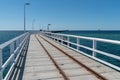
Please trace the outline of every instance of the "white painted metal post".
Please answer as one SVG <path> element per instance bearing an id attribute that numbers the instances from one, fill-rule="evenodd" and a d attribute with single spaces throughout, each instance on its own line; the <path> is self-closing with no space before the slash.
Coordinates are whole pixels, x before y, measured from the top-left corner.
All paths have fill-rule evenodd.
<path id="1" fill-rule="evenodd" d="M 19 38 L 19 43 L 21 43 L 21 38 Z"/>
<path id="2" fill-rule="evenodd" d="M 17 39 L 16 42 L 16 47 L 20 46 L 19 45 L 19 39 Z"/>
<path id="3" fill-rule="evenodd" d="M 93 50 L 97 49 L 96 48 L 96 42 L 97 41 L 93 40 Z M 92 56 L 96 57 L 94 56 L 96 56 L 96 52 L 94 50 Z"/>
<path id="4" fill-rule="evenodd" d="M 61 44 L 63 44 L 63 36 L 61 34 Z"/>
<path id="5" fill-rule="evenodd" d="M 58 35 L 56 35 L 56 42 L 58 42 Z"/>
<path id="6" fill-rule="evenodd" d="M 56 35 L 56 42 L 58 42 L 58 35 Z"/>
<path id="7" fill-rule="evenodd" d="M 14 52 L 14 43 L 13 41 L 10 45 L 10 54 L 13 54 Z M 14 61 L 14 56 L 13 59 L 12 61 Z"/>
<path id="8" fill-rule="evenodd" d="M 3 80 L 3 76 L 2 65 L 2 59 L 3 61 L 2 56 L 2 49 L 0 49 L 0 80 Z"/>
<path id="9" fill-rule="evenodd" d="M 14 51 L 14 43 L 13 41 L 10 45 L 10 53 L 11 55 Z"/>
<path id="10" fill-rule="evenodd" d="M 55 34 L 53 34 L 54 36 L 53 37 L 55 42 Z"/>
<path id="11" fill-rule="evenodd" d="M 60 35 L 57 35 L 57 40 L 59 43 L 60 37 Z"/>
<path id="12" fill-rule="evenodd" d="M 64 39 L 63 34 L 62 36 L 62 45 L 64 41 Z"/>
<path id="13" fill-rule="evenodd" d="M 19 37 L 16 41 L 16 47 L 18 47 L 20 43 L 20 39 Z M 18 50 L 19 52 L 19 49 Z M 17 54 L 18 54 L 18 53 L 17 52 Z"/>
<path id="14" fill-rule="evenodd" d="M 50 38 L 53 39 L 53 34 L 51 34 Z"/>
<path id="15" fill-rule="evenodd" d="M 60 35 L 58 35 L 58 43 L 60 39 Z"/>
<path id="16" fill-rule="evenodd" d="M 78 47 L 80 40 L 77 36 L 77 50 L 79 50 L 79 45 Z"/>
<path id="17" fill-rule="evenodd" d="M 70 46 L 69 41 L 70 39 L 68 35 L 67 38 L 67 46 L 69 47 Z"/>
<path id="18" fill-rule="evenodd" d="M 57 35 L 55 35 L 55 38 L 57 42 Z"/>

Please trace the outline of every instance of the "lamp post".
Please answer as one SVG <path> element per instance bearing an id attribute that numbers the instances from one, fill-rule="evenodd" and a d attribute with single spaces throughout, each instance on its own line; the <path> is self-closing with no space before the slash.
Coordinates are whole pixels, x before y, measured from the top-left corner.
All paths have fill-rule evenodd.
<path id="1" fill-rule="evenodd" d="M 47 31 L 49 31 L 49 26 L 52 24 L 48 24 L 47 27 Z"/>
<path id="2" fill-rule="evenodd" d="M 30 5 L 30 3 L 25 3 L 24 6 L 24 34 L 26 31 L 26 5 Z"/>

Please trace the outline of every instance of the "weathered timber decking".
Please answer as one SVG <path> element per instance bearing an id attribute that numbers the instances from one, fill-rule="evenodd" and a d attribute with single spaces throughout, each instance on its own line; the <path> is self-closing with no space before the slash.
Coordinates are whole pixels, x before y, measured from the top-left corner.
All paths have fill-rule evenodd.
<path id="1" fill-rule="evenodd" d="M 34 34 L 30 36 L 30 41 L 28 49 L 26 61 L 25 68 L 23 76 L 23 80 L 64 80 L 63 76 L 61 74 L 55 66 L 51 60 L 48 56 L 43 48 L 39 43 Z M 60 67 L 65 73 L 70 80 L 101 80 L 97 78 L 89 72 L 80 66 L 72 60 L 67 57 L 59 51 L 55 49 L 52 45 L 49 44 L 44 40 L 37 35 L 37 36 L 40 41 L 45 47 L 49 52 Z M 115 70 L 100 63 L 85 56 L 72 50 L 57 43 L 51 40 L 46 37 L 42 36 L 43 37 L 48 40 L 52 43 L 59 47 L 61 49 L 68 53 L 78 60 L 98 73 L 109 80 L 120 80 L 120 72 L 118 72 Z"/>

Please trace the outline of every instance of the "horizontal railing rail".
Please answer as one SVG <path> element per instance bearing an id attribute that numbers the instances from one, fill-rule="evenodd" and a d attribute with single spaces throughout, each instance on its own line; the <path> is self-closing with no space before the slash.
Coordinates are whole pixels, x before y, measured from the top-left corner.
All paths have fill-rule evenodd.
<path id="1" fill-rule="evenodd" d="M 29 35 L 29 33 L 25 33 L 8 41 L 0 45 L 0 80 L 7 80 L 8 78 L 11 74 L 13 67 L 14 69 L 14 65 L 15 65 L 22 50 L 26 43 L 28 43 Z M 9 50 L 10 55 L 7 60 L 3 63 L 3 54 L 4 54 L 3 50 L 6 46 L 7 48 L 9 45 L 10 50 L 9 48 L 10 52 Z M 3 75 L 5 68 L 9 67 L 9 66 L 11 67 L 7 70 L 7 74 L 5 74 Z"/>
<path id="2" fill-rule="evenodd" d="M 116 69 L 116 70 L 120 71 L 120 67 L 115 65 L 111 63 L 101 59 L 95 56 L 98 54 L 100 54 L 108 57 L 113 58 L 117 60 L 120 60 L 120 56 L 113 54 L 103 51 L 99 50 L 95 47 L 97 47 L 97 42 L 107 43 L 120 45 L 120 41 L 114 40 L 105 39 L 97 38 L 90 37 L 78 36 L 74 35 L 62 34 L 57 33 L 45 32 L 41 32 L 42 34 L 54 40 L 55 41 L 56 41 L 62 44 L 63 45 L 68 47 L 72 49 L 85 55 L 89 57 L 102 63 L 106 65 L 111 67 L 112 68 Z M 80 45 L 81 39 L 88 40 L 90 40 L 92 43 L 92 47 L 89 47 L 82 44 L 81 43 Z M 87 53 L 80 50 L 80 48 L 82 48 L 92 51 L 92 55 L 88 54 Z M 70 41 L 70 39 L 71 37 L 76 39 L 76 42 L 74 42 Z M 75 48 L 71 47 L 70 45 L 74 45 L 77 47 Z"/>

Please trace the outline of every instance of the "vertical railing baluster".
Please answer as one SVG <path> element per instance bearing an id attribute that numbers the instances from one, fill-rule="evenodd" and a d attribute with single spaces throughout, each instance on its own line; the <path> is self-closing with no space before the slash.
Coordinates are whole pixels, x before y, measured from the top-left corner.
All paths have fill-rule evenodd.
<path id="1" fill-rule="evenodd" d="M 14 51 L 14 43 L 13 41 L 10 45 L 10 53 L 11 55 Z"/>
<path id="2" fill-rule="evenodd" d="M 63 36 L 61 34 L 61 44 L 63 44 Z"/>
<path id="3" fill-rule="evenodd" d="M 68 35 L 67 37 L 67 44 L 68 48 L 70 45 L 69 40 L 70 42 L 70 37 Z"/>
<path id="4" fill-rule="evenodd" d="M 58 42 L 58 35 L 56 35 L 56 42 Z"/>
<path id="5" fill-rule="evenodd" d="M 55 35 L 55 38 L 57 42 L 57 35 Z"/>
<path id="6" fill-rule="evenodd" d="M 2 49 L 0 49 L 0 80 L 3 80 L 3 76 L 2 63 L 2 59 L 3 61 L 2 56 Z"/>
<path id="7" fill-rule="evenodd" d="M 55 42 L 55 33 L 53 36 Z"/>
<path id="8" fill-rule="evenodd" d="M 60 35 L 58 35 L 58 43 L 60 39 Z"/>
<path id="9" fill-rule="evenodd" d="M 20 46 L 19 45 L 19 39 L 17 39 L 16 42 L 16 47 Z"/>
<path id="10" fill-rule="evenodd" d="M 20 43 L 20 39 L 19 37 L 16 41 L 16 49 L 19 45 Z M 19 53 L 19 50 L 18 51 Z M 17 54 L 18 54 L 18 53 L 17 52 Z"/>
<path id="11" fill-rule="evenodd" d="M 62 45 L 64 42 L 64 38 L 62 34 Z"/>
<path id="12" fill-rule="evenodd" d="M 58 35 L 56 35 L 56 40 L 58 43 Z"/>
<path id="13" fill-rule="evenodd" d="M 50 38 L 53 39 L 52 37 L 53 37 L 51 33 L 50 34 Z"/>
<path id="14" fill-rule="evenodd" d="M 14 52 L 14 43 L 13 41 L 10 45 L 10 54 L 13 54 Z M 13 57 L 11 61 L 14 61 L 14 57 Z"/>
<path id="15" fill-rule="evenodd" d="M 54 38 L 52 37 L 54 37 L 52 33 L 51 36 L 51 37 L 54 41 Z"/>
<path id="16" fill-rule="evenodd" d="M 60 39 L 60 35 L 58 35 L 58 43 Z"/>
<path id="17" fill-rule="evenodd" d="M 80 40 L 77 36 L 77 49 L 79 52 L 79 45 L 78 47 Z"/>
<path id="18" fill-rule="evenodd" d="M 96 48 L 96 40 L 93 40 L 93 52 L 92 56 L 96 57 L 94 56 L 96 56 L 96 52 L 94 51 Z"/>

